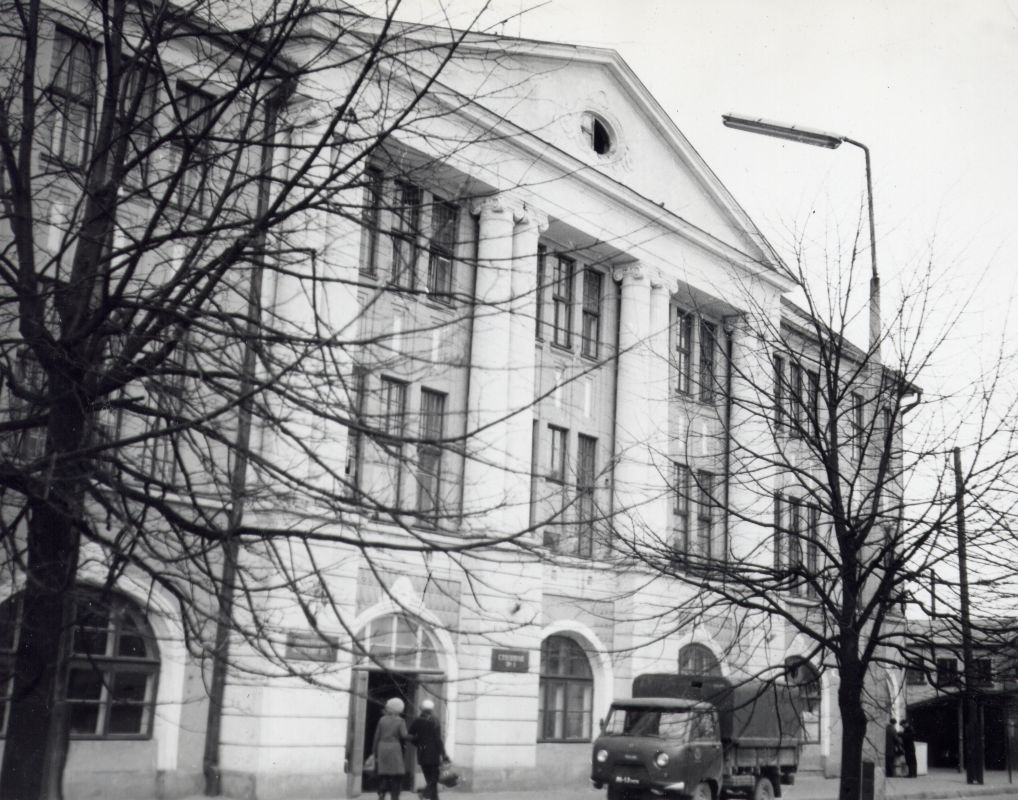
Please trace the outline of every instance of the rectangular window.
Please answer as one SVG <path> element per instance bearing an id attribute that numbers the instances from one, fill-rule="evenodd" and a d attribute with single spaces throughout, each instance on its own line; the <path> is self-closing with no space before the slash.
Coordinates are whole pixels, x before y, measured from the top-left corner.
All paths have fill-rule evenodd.
<path id="1" fill-rule="evenodd" d="M 907 685 L 916 686 L 922 686 L 926 684 L 926 672 L 922 661 L 918 659 L 910 659 L 906 667 L 905 677 Z"/>
<path id="2" fill-rule="evenodd" d="M 560 483 L 565 482 L 566 470 L 567 437 L 568 431 L 559 427 L 548 425 L 550 438 L 548 467 L 547 478 Z"/>
<path id="3" fill-rule="evenodd" d="M 382 421 L 381 430 L 383 440 L 381 443 L 384 463 L 392 493 L 393 505 L 397 508 L 401 506 L 402 494 L 403 446 L 405 430 L 406 400 L 406 384 L 399 380 L 383 377 L 381 381 L 381 399 Z"/>
<path id="4" fill-rule="evenodd" d="M 865 425 L 864 421 L 865 405 L 864 395 L 854 392 L 851 395 L 851 406 L 850 410 L 852 447 L 855 460 L 861 467 L 864 447 Z"/>
<path id="5" fill-rule="evenodd" d="M 789 412 L 792 436 L 800 437 L 804 429 L 803 377 L 803 369 L 798 363 L 790 363 L 789 368 Z"/>
<path id="6" fill-rule="evenodd" d="M 990 658 L 982 657 L 973 658 L 973 670 L 972 681 L 975 686 L 988 686 L 993 684 L 993 676 L 992 663 Z"/>
<path id="7" fill-rule="evenodd" d="M 436 524 L 441 514 L 441 491 L 443 439 L 446 394 L 426 389 L 421 389 L 421 400 L 420 425 L 418 452 L 418 471 L 417 478 L 418 488 L 417 509 L 423 520 Z"/>
<path id="8" fill-rule="evenodd" d="M 160 80 L 156 71 L 139 62 L 128 62 L 122 76 L 121 96 L 118 100 L 117 121 L 119 135 L 126 136 L 125 163 L 130 180 L 136 185 L 143 186 L 147 184 L 152 153 L 148 152 L 156 136 L 156 118 Z"/>
<path id="9" fill-rule="evenodd" d="M 599 346 L 601 326 L 601 307 L 603 280 L 603 274 L 587 267 L 584 271 L 584 285 L 583 294 L 581 355 L 591 358 L 597 358 L 599 354 Z"/>
<path id="10" fill-rule="evenodd" d="M 786 424 L 785 397 L 786 391 L 785 366 L 785 359 L 779 355 L 775 355 L 773 359 L 774 367 L 774 423 L 775 433 L 781 430 Z"/>
<path id="11" fill-rule="evenodd" d="M 800 595 L 802 587 L 801 575 L 803 567 L 803 541 L 804 535 L 803 504 L 799 498 L 787 498 L 788 510 L 787 547 L 788 557 L 786 567 L 792 578 L 790 590 L 793 595 Z"/>
<path id="12" fill-rule="evenodd" d="M 806 412 L 808 419 L 807 423 L 812 436 L 816 437 L 820 436 L 821 432 L 819 409 L 819 373 L 815 370 L 807 370 L 806 375 L 807 379 Z"/>
<path id="13" fill-rule="evenodd" d="M 11 387 L 10 401 L 8 407 L 12 417 L 26 421 L 33 418 L 32 425 L 14 434 L 16 438 L 12 445 L 20 458 L 29 461 L 41 457 L 45 451 L 47 432 L 45 417 L 43 413 L 46 406 L 45 394 L 46 376 L 41 364 L 33 352 L 26 348 L 17 353 L 16 383 Z M 38 415 L 38 422 L 34 419 Z"/>
<path id="14" fill-rule="evenodd" d="M 346 476 L 347 486 L 354 494 L 361 488 L 360 484 L 363 468 L 364 446 L 365 404 L 367 384 L 367 371 L 365 367 L 356 364 L 353 371 L 346 393 L 352 412 L 352 423 L 349 430 L 348 453 L 346 467 Z"/>
<path id="15" fill-rule="evenodd" d="M 954 686 L 960 683 L 958 671 L 958 663 L 956 658 L 938 658 L 936 661 L 937 685 L 943 687 Z"/>
<path id="16" fill-rule="evenodd" d="M 817 598 L 818 594 L 816 583 L 819 579 L 820 573 L 820 553 L 819 549 L 820 521 L 820 509 L 818 505 L 810 502 L 807 506 L 807 530 L 806 551 L 806 572 L 809 579 L 807 583 L 807 595 Z"/>
<path id="17" fill-rule="evenodd" d="M 536 523 L 537 517 L 538 481 L 540 458 L 540 423 L 535 418 L 532 422 L 532 449 L 530 471 L 530 507 L 529 525 L 532 530 Z"/>
<path id="18" fill-rule="evenodd" d="M 596 478 L 596 457 L 597 439 L 582 434 L 578 436 L 577 485 L 577 536 L 576 555 L 583 557 L 592 557 L 594 550 L 594 539 L 596 516 L 595 500 Z"/>
<path id="19" fill-rule="evenodd" d="M 98 47 L 95 43 L 58 28 L 55 35 L 53 47 L 53 67 L 51 80 L 47 93 L 49 101 L 54 107 L 55 113 L 50 143 L 52 156 L 70 165 L 83 166 L 88 157 L 95 120 L 96 86 L 98 63 Z"/>
<path id="20" fill-rule="evenodd" d="M 713 403 L 716 395 L 716 383 L 717 379 L 715 354 L 716 346 L 716 325 L 701 319 L 699 330 L 700 371 L 699 375 L 700 383 L 700 400 L 705 403 Z"/>
<path id="21" fill-rule="evenodd" d="M 455 250 L 458 227 L 458 206 L 437 199 L 432 207 L 431 226 L 431 235 L 428 277 L 428 291 L 432 298 L 444 303 L 451 303 L 452 298 Z"/>
<path id="22" fill-rule="evenodd" d="M 552 290 L 552 340 L 554 344 L 563 347 L 571 347 L 571 326 L 574 261 L 560 256 L 555 260 Z"/>
<path id="23" fill-rule="evenodd" d="M 212 183 L 210 179 L 215 161 L 212 140 L 213 116 L 216 100 L 213 95 L 186 84 L 179 84 L 176 102 L 176 112 L 178 116 L 178 130 L 175 139 L 179 159 L 177 167 L 180 171 L 177 198 L 178 205 L 186 211 L 200 215 L 210 209 L 212 204 Z"/>
<path id="24" fill-rule="evenodd" d="M 713 473 L 699 469 L 696 473 L 696 507 L 697 521 L 696 540 L 693 549 L 696 555 L 705 560 L 710 560 L 721 554 L 714 552 L 713 538 L 714 534 L 715 480 Z"/>
<path id="25" fill-rule="evenodd" d="M 392 242 L 392 283 L 396 286 L 404 288 L 414 288 L 416 281 L 417 243 L 420 217 L 421 191 L 419 187 L 407 182 L 396 181 L 396 204 L 393 227 L 391 232 Z"/>
<path id="26" fill-rule="evenodd" d="M 690 543 L 689 539 L 690 531 L 690 470 L 686 464 L 674 463 L 672 518 L 673 548 L 678 556 L 684 556 L 689 553 Z"/>
<path id="27" fill-rule="evenodd" d="M 690 313 L 677 308 L 676 317 L 676 350 L 677 388 L 678 392 L 684 395 L 690 395 L 692 383 L 693 326 L 694 316 Z"/>
<path id="28" fill-rule="evenodd" d="M 773 500 L 773 565 L 776 573 L 780 573 L 784 567 L 787 536 L 785 529 L 784 496 L 780 493 L 775 493 Z"/>
<path id="29" fill-rule="evenodd" d="M 535 322 L 535 336 L 537 340 L 543 341 L 544 337 L 543 323 L 544 305 L 544 293 L 547 280 L 547 248 L 543 245 L 538 245 L 537 256 L 537 272 Z"/>
<path id="30" fill-rule="evenodd" d="M 361 213 L 362 238 L 360 268 L 362 274 L 373 277 L 377 274 L 378 249 L 381 219 L 381 212 L 383 192 L 383 171 L 376 167 L 367 167 L 364 173 L 363 207 Z"/>

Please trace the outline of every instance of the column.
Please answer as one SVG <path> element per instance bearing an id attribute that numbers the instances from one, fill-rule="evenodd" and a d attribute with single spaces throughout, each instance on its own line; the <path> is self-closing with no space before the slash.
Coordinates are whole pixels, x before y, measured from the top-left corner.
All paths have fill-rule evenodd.
<path id="1" fill-rule="evenodd" d="M 505 494 L 504 468 L 508 455 L 509 424 L 507 414 L 509 406 L 511 318 L 514 210 L 506 198 L 497 196 L 482 199 L 473 210 L 480 217 L 468 400 L 466 456 L 463 493 L 464 528 L 489 531 L 502 529 Z"/>
<path id="2" fill-rule="evenodd" d="M 652 413 L 648 389 L 649 362 L 647 345 L 650 329 L 651 288 L 647 270 L 635 264 L 614 270 L 615 279 L 621 281 L 621 302 L 619 332 L 615 432 L 616 451 L 615 486 L 615 528 L 633 541 L 645 538 L 644 515 L 650 496 L 652 466 L 648 458 L 648 447 L 653 431 L 651 424 Z"/>
<path id="3" fill-rule="evenodd" d="M 506 465 L 505 485 L 508 531 L 521 531 L 529 525 L 530 498 L 530 474 L 532 463 L 533 425 L 536 377 L 535 368 L 535 330 L 537 306 L 537 253 L 540 234 L 547 228 L 547 217 L 529 205 L 524 204 L 516 211 L 512 250 L 513 254 L 511 285 L 512 289 L 509 354 L 509 411 L 512 415 L 508 421 L 508 457 Z"/>
<path id="4" fill-rule="evenodd" d="M 669 329 L 671 318 L 670 301 L 674 282 L 670 281 L 658 270 L 650 270 L 650 329 L 646 343 L 647 394 L 649 435 L 647 442 L 647 456 L 650 467 L 647 477 L 649 483 L 647 506 L 643 517 L 653 543 L 666 546 L 670 543 L 670 499 L 673 468 L 669 454 L 670 366 L 670 342 Z"/>

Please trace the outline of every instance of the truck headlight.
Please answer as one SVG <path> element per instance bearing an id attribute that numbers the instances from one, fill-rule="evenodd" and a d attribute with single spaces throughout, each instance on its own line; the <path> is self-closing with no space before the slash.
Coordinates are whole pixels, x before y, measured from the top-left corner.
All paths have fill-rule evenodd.
<path id="1" fill-rule="evenodd" d="M 608 751 L 605 749 L 601 749 L 596 752 L 595 758 L 598 763 L 603 763 L 607 761 L 608 757 Z"/>
<path id="2" fill-rule="evenodd" d="M 654 761 L 655 765 L 659 768 L 664 768 L 668 764 L 669 760 L 669 755 L 665 752 L 661 752 L 656 755 Z"/>

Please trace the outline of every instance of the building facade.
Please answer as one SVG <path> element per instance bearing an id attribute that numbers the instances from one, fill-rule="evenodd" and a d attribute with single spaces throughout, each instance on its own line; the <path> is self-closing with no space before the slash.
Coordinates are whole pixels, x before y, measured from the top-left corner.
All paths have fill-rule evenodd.
<path id="1" fill-rule="evenodd" d="M 260 457 L 343 506 L 300 515 L 282 501 L 255 505 L 251 524 L 283 530 L 306 525 L 310 543 L 285 557 L 300 603 L 276 585 L 259 600 L 267 618 L 262 641 L 233 640 L 216 746 L 225 793 L 247 797 L 357 796 L 372 789 L 363 767 L 382 702 L 400 695 L 413 712 L 424 698 L 435 699 L 450 753 L 467 786 L 478 790 L 586 782 L 591 741 L 612 697 L 627 694 L 638 673 L 680 671 L 795 680 L 805 702 L 803 767 L 837 773 L 836 683 L 801 635 L 779 615 L 724 605 L 711 595 L 711 565 L 765 564 L 810 574 L 822 570 L 817 544 L 826 524 L 807 490 L 774 456 L 775 441 L 792 451 L 796 431 L 822 425 L 815 376 L 777 342 L 795 340 L 798 321 L 785 297 L 794 285 L 760 232 L 623 60 L 611 50 L 469 35 L 429 90 L 421 124 L 393 133 L 365 159 L 342 215 L 313 205 L 301 210 L 303 263 L 267 274 L 260 310 L 267 325 L 299 333 L 323 319 L 342 335 L 331 390 L 347 400 L 333 417 L 295 406 L 285 420 L 303 432 L 300 451 L 271 428 L 254 432 Z M 130 571 L 97 600 L 109 573 L 98 558 L 85 562 L 68 696 L 75 709 L 66 781 L 69 791 L 136 797 L 177 796 L 199 791 L 208 754 L 210 661 L 197 655 L 171 595 Z M 47 39 L 50 85 L 88 86 L 89 27 L 55 22 Z M 345 65 L 340 56 L 295 91 L 293 137 L 320 137 L 318 110 L 346 91 Z M 796 614 L 811 614 L 817 595 L 804 578 L 770 599 Z M 12 654 L 18 625 L 15 576 L 0 648 Z M 260 550 L 241 554 L 249 569 L 273 585 L 270 556 Z M 319 40 L 312 29 L 290 43 L 296 61 Z M 351 116 L 364 131 L 378 121 L 363 112 Z M 407 41 L 427 41 L 441 32 L 414 30 Z M 185 460 L 175 465 L 185 473 L 210 467 Z M 394 79 L 390 92 L 411 91 Z"/>

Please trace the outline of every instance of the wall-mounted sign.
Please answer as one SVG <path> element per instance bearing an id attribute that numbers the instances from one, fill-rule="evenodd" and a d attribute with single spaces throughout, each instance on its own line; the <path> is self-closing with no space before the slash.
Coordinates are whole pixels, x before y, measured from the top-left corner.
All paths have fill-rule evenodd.
<path id="1" fill-rule="evenodd" d="M 523 650 L 493 649 L 491 655 L 491 671 L 496 672 L 514 672 L 525 673 L 529 671 L 529 651 Z"/>

